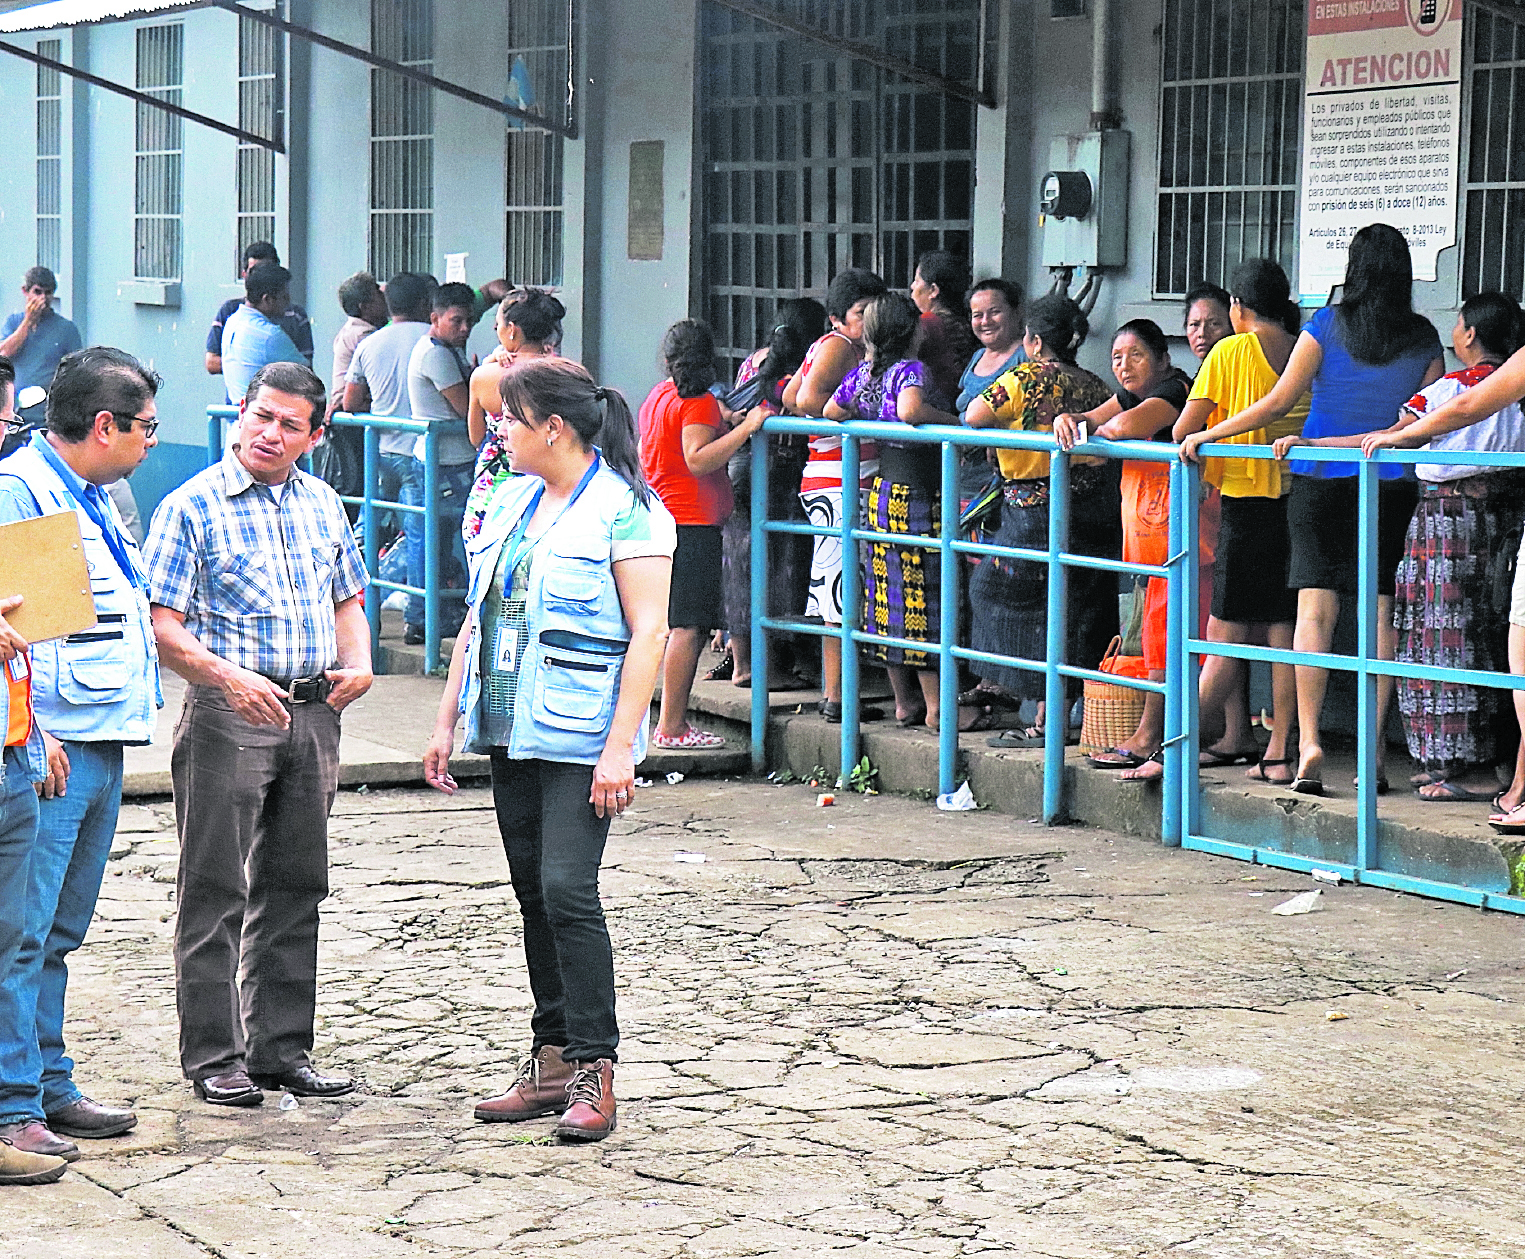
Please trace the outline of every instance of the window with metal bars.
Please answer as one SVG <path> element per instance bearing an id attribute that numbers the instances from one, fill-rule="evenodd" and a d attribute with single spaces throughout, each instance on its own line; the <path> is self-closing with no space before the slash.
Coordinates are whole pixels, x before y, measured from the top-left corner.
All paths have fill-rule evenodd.
<path id="1" fill-rule="evenodd" d="M 1525 120 L 1525 26 L 1486 11 L 1474 9 L 1469 16 L 1472 42 L 1470 65 L 1470 130 L 1465 169 L 1465 221 L 1462 256 L 1462 293 L 1464 298 L 1486 290 L 1499 290 L 1519 300 L 1525 293 Z"/>
<path id="2" fill-rule="evenodd" d="M 241 13 L 238 19 L 238 124 L 241 129 L 270 138 L 277 136 L 282 103 L 284 34 Z M 235 278 L 241 278 L 244 248 L 257 241 L 274 242 L 276 231 L 276 177 L 275 154 L 270 150 L 241 140 L 237 148 L 236 185 L 237 217 L 237 255 L 234 260 Z M 266 4 L 255 6 L 279 16 L 284 16 L 279 5 Z"/>
<path id="3" fill-rule="evenodd" d="M 182 119 L 140 102 L 136 108 L 135 155 L 134 277 L 175 281 L 181 278 L 182 245 L 183 177 Z M 136 87 L 150 96 L 177 105 L 182 104 L 183 70 L 183 27 L 179 24 L 139 27 L 136 32 Z"/>
<path id="4" fill-rule="evenodd" d="M 62 102 L 61 73 L 54 68 L 38 65 L 36 76 L 36 263 L 57 272 L 61 267 L 62 221 Z M 48 39 L 37 42 L 38 55 L 57 61 L 61 59 L 61 39 Z"/>
<path id="5" fill-rule="evenodd" d="M 433 157 L 434 137 L 433 88 L 385 69 L 371 69 L 370 271 L 383 280 L 401 271 L 431 272 L 434 252 L 433 207 Z M 434 50 L 434 0 L 371 0 L 371 51 L 396 62 L 432 73 Z"/>
<path id="6" fill-rule="evenodd" d="M 1304 60 L 1304 0 L 1165 0 L 1162 46 L 1157 212 L 1153 289 L 1155 297 L 1179 297 L 1200 281 L 1226 284 L 1234 267 L 1245 258 L 1271 257 L 1294 275 Z"/>
<path id="7" fill-rule="evenodd" d="M 968 259 L 971 237 L 975 106 L 856 59 L 847 54 L 714 4 L 703 7 L 702 103 L 705 313 L 722 355 L 737 363 L 768 339 L 779 300 L 800 295 L 823 296 L 831 277 L 848 265 L 878 270 L 892 287 L 908 286 L 916 257 L 927 249 L 946 248 Z M 951 0 L 935 6 L 911 0 L 774 0 L 780 14 L 851 41 L 878 48 L 952 79 L 974 82 L 979 71 L 980 0 Z"/>
<path id="8" fill-rule="evenodd" d="M 514 284 L 553 287 L 563 283 L 563 184 L 564 136 L 509 118 L 506 136 L 506 241 L 505 276 Z M 560 121 L 566 108 L 571 59 L 571 5 L 569 0 L 509 0 L 509 31 L 510 101 Z"/>

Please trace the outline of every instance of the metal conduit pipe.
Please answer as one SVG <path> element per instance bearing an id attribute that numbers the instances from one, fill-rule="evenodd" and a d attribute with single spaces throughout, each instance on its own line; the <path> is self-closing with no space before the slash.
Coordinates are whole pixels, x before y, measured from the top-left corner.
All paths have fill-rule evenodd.
<path id="1" fill-rule="evenodd" d="M 1121 125 L 1115 51 L 1116 38 L 1115 13 L 1112 0 L 1092 0 L 1092 98 L 1090 118 L 1090 128 L 1097 131 L 1115 129 Z"/>

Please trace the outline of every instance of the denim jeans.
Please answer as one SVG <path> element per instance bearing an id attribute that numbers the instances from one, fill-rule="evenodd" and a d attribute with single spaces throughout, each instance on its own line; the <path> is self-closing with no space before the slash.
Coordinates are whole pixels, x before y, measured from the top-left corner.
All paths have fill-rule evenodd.
<path id="1" fill-rule="evenodd" d="M 39 801 L 37 838 L 30 863 L 20 952 L 0 985 L 0 1124 L 43 1117 L 78 1100 L 83 1095 L 71 1080 L 74 1064 L 64 1053 L 63 1023 L 67 976 L 66 956 L 81 945 L 93 914 L 117 822 L 122 790 L 122 747 L 121 743 L 64 741 L 71 768 L 65 795 Z"/>
<path id="2" fill-rule="evenodd" d="M 549 1045 L 561 1047 L 567 1060 L 615 1059 L 618 1042 L 612 950 L 599 895 L 599 870 L 612 818 L 598 818 L 589 800 L 594 766 L 543 760 L 509 759 L 502 749 L 493 749 L 490 764 L 496 816 L 523 922 L 523 946 L 535 1008 L 532 1020 L 533 1050 Z"/>
<path id="3" fill-rule="evenodd" d="M 439 523 L 439 545 L 438 572 L 441 589 L 464 588 L 467 571 L 462 526 L 468 496 L 474 481 L 474 464 L 440 465 L 438 472 L 438 501 L 435 505 Z M 407 541 L 409 585 L 424 588 L 424 517 L 409 513 L 404 524 Z M 453 633 L 464 617 L 464 600 L 457 598 L 441 600 L 442 630 Z M 412 459 L 411 477 L 415 498 L 403 497 L 397 501 L 422 504 L 425 469 L 422 460 Z M 410 595 L 404 622 L 422 627 L 425 620 L 424 599 Z"/>
<path id="4" fill-rule="evenodd" d="M 25 899 L 30 858 L 36 838 L 38 807 L 36 792 L 28 776 L 25 747 L 5 748 L 0 788 L 0 979 L 7 975 L 22 943 Z M 10 1038 L 8 1029 L 0 1025 L 0 1045 Z"/>

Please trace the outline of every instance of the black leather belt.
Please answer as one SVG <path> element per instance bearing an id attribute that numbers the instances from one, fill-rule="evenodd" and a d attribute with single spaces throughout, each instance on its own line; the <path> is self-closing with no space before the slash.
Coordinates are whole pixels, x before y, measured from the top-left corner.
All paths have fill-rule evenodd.
<path id="1" fill-rule="evenodd" d="M 291 704 L 325 701 L 332 691 L 333 684 L 326 674 L 320 673 L 310 677 L 294 679 L 282 688 L 287 691 Z"/>

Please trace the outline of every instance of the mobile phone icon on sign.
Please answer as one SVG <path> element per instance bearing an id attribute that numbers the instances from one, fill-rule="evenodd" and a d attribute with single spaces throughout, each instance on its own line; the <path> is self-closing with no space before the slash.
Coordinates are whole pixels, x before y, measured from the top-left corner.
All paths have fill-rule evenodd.
<path id="1" fill-rule="evenodd" d="M 1428 26 L 1436 21 L 1438 8 L 1438 0 L 1423 0 L 1420 7 L 1419 22 L 1423 26 Z"/>

